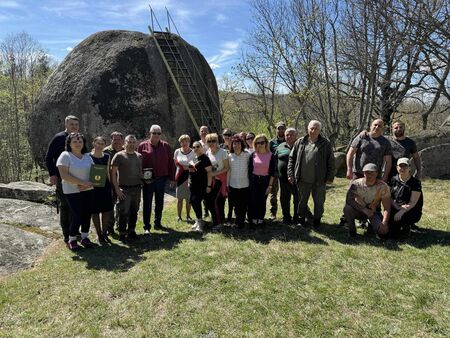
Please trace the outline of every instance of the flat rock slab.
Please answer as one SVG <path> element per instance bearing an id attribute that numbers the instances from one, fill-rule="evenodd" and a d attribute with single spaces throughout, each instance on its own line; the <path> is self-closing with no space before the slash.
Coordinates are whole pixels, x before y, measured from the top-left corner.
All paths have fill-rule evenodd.
<path id="1" fill-rule="evenodd" d="M 39 228 L 45 232 L 61 234 L 61 229 L 59 225 L 59 216 L 56 211 L 56 208 L 43 204 L 13 199 L 0 198 L 0 222 L 10 224 L 21 224 Z"/>
<path id="2" fill-rule="evenodd" d="M 0 275 L 4 275 L 22 270 L 30 267 L 43 252 L 46 247 L 51 243 L 51 239 L 38 234 L 25 231 L 10 225 L 0 223 Z"/>
<path id="3" fill-rule="evenodd" d="M 42 183 L 35 182 L 29 181 L 21 181 L 17 182 L 13 182 L 6 184 L 0 184 L 0 198 L 4 198 L 24 200 L 34 202 L 42 203 L 49 202 L 50 197 L 54 194 L 54 189 Z"/>

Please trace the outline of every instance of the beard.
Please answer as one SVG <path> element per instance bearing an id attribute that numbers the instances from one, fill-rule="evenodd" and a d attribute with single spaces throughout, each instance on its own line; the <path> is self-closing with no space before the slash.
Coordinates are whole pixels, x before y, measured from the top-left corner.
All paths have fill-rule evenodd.
<path id="1" fill-rule="evenodd" d="M 404 135 L 404 131 L 395 131 L 394 134 L 396 137 L 403 137 Z"/>

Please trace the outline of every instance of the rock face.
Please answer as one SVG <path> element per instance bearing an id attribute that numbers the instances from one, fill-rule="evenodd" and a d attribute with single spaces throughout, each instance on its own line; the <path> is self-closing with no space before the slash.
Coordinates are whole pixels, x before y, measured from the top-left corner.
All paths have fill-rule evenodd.
<path id="1" fill-rule="evenodd" d="M 50 234 L 52 233 L 61 234 L 61 229 L 59 225 L 59 217 L 55 208 L 47 205 L 21 200 L 0 198 L 0 221 L 1 223 L 26 225 L 32 227 L 36 227 Z"/>
<path id="2" fill-rule="evenodd" d="M 450 143 L 446 144 L 440 144 L 436 146 L 426 148 L 418 152 L 421 158 L 422 164 L 422 173 L 423 177 L 436 178 L 450 178 Z M 416 170 L 412 167 L 411 171 L 413 172 Z"/>
<path id="3" fill-rule="evenodd" d="M 336 177 L 346 177 L 346 172 L 347 168 L 346 163 L 346 153 L 342 152 L 335 152 L 334 155 L 335 163 Z"/>
<path id="4" fill-rule="evenodd" d="M 0 275 L 3 275 L 30 267 L 41 254 L 45 248 L 52 241 L 50 239 L 35 233 L 28 232 L 12 226 L 0 223 Z"/>
<path id="5" fill-rule="evenodd" d="M 19 182 L 12 182 L 8 184 L 0 184 L 0 198 L 4 198 L 13 199 L 23 200 L 40 203 L 44 203 L 49 202 L 50 198 L 54 193 L 52 188 L 44 184 L 36 182 L 28 181 L 21 181 Z"/>
<path id="6" fill-rule="evenodd" d="M 428 130 L 412 135 L 406 135 L 415 141 L 417 146 L 418 150 L 419 151 L 426 148 L 446 143 L 450 143 L 450 127 L 444 127 L 437 130 Z"/>
<path id="7" fill-rule="evenodd" d="M 42 161 L 49 141 L 56 132 L 63 130 L 65 116 L 72 114 L 80 117 L 80 131 L 91 138 L 96 135 L 108 136 L 114 130 L 134 134 L 140 139 L 145 138 L 151 124 L 158 124 L 162 126 L 164 138 L 174 145 L 179 136 L 186 133 L 196 137 L 197 133 L 187 115 L 153 39 L 150 35 L 138 32 L 113 30 L 100 32 L 92 35 L 75 47 L 50 77 L 43 89 L 30 119 L 29 138 L 34 156 L 38 161 Z M 207 62 L 196 48 L 188 44 L 178 36 L 171 35 L 188 67 L 190 74 L 194 75 L 201 95 L 220 126 L 220 117 L 217 84 L 214 76 Z M 188 62 L 192 57 L 193 63 Z"/>

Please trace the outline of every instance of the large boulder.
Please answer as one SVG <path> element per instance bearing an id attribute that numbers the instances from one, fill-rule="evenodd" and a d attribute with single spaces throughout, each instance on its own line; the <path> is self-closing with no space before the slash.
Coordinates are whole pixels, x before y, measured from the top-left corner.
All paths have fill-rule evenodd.
<path id="1" fill-rule="evenodd" d="M 446 143 L 450 143 L 450 127 L 443 127 L 436 130 L 425 130 L 418 133 L 411 135 L 407 135 L 416 142 L 417 147 L 419 151 L 426 148 Z"/>
<path id="2" fill-rule="evenodd" d="M 13 182 L 6 184 L 0 184 L 0 198 L 16 199 L 29 201 L 34 202 L 42 203 L 46 203 L 50 202 L 52 195 L 54 195 L 54 190 L 50 187 L 44 184 L 36 182 L 28 181 L 21 181 L 17 182 Z"/>
<path id="3" fill-rule="evenodd" d="M 445 144 L 441 144 L 423 149 L 419 153 L 421 159 L 422 165 L 422 173 L 423 177 L 436 178 L 450 178 L 450 143 Z M 414 164 L 411 169 L 411 172 L 415 172 Z"/>
<path id="4" fill-rule="evenodd" d="M 170 77 L 152 36 L 139 32 L 119 30 L 97 32 L 88 37 L 73 49 L 50 77 L 41 92 L 30 118 L 29 139 L 35 158 L 42 162 L 49 141 L 56 132 L 63 130 L 65 116 L 72 114 L 80 118 L 80 131 L 91 137 L 95 135 L 108 135 L 116 129 L 126 134 L 133 133 L 140 139 L 144 138 L 152 124 L 158 124 L 162 126 L 165 139 L 174 145 L 179 135 L 187 133 L 194 137 L 197 132 L 188 116 Z M 220 117 L 217 84 L 213 73 L 207 62 L 198 50 L 178 36 L 165 32 L 170 35 L 186 63 L 190 73 L 196 80 L 200 94 L 210 111 L 214 116 L 215 125 L 220 126 Z"/>
<path id="5" fill-rule="evenodd" d="M 346 172 L 347 168 L 346 163 L 346 153 L 342 152 L 336 152 L 334 153 L 336 177 L 346 177 Z"/>

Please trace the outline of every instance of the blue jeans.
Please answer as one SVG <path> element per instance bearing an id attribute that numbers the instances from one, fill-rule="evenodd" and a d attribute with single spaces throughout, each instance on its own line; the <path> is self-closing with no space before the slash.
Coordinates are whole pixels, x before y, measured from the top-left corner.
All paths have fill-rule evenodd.
<path id="1" fill-rule="evenodd" d="M 161 221 L 164 204 L 164 198 L 165 188 L 167 180 L 167 176 L 155 178 L 152 183 L 148 184 L 145 183 L 143 187 L 143 215 L 144 229 L 148 231 L 151 227 L 150 222 L 152 206 L 153 196 L 155 196 L 155 207 L 154 226 L 161 226 Z"/>

